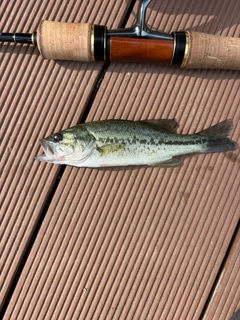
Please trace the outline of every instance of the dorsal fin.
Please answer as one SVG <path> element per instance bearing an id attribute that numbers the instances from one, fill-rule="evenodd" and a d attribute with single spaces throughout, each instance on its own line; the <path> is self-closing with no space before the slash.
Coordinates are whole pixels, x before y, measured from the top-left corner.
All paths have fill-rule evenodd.
<path id="1" fill-rule="evenodd" d="M 161 128 L 166 130 L 170 132 L 174 132 L 178 125 L 178 123 L 173 119 L 149 119 L 145 120 L 140 120 L 143 122 L 151 123 L 160 127 Z"/>

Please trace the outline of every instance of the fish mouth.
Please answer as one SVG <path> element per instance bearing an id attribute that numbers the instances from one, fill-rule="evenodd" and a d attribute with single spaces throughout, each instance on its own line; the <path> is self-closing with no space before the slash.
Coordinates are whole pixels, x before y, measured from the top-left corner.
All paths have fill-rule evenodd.
<path id="1" fill-rule="evenodd" d="M 35 157 L 35 160 L 41 161 L 48 162 L 56 160 L 56 153 L 55 153 L 53 148 L 46 140 L 42 139 L 40 139 L 39 142 L 44 152 L 44 154 L 39 156 Z"/>

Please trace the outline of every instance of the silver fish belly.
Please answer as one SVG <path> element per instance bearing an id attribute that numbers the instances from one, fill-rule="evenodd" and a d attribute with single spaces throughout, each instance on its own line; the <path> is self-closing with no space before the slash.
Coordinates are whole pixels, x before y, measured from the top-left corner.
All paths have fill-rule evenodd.
<path id="1" fill-rule="evenodd" d="M 192 135 L 185 135 L 177 134 L 173 132 L 178 124 L 173 120 L 157 120 L 135 121 L 113 120 L 107 120 L 81 124 L 54 134 L 40 141 L 42 147 L 45 153 L 44 155 L 36 157 L 37 160 L 53 163 L 71 165 L 79 167 L 95 167 L 116 166 L 139 165 L 162 166 L 175 166 L 180 163 L 179 159 L 174 157 L 180 155 L 194 153 L 204 153 L 234 151 L 238 146 L 235 142 L 227 138 L 232 128 L 232 120 L 226 120 L 214 126 Z"/>

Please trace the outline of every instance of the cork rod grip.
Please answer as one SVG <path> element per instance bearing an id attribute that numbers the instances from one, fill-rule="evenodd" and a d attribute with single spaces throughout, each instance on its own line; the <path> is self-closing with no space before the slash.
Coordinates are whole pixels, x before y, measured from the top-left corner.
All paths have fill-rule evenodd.
<path id="1" fill-rule="evenodd" d="M 62 60 L 69 60 L 86 61 L 90 62 L 94 60 L 93 51 L 93 35 L 94 29 L 93 25 L 85 23 L 64 23 L 49 21 L 44 20 L 40 24 L 37 33 L 37 40 L 38 48 L 40 52 L 45 59 Z"/>
<path id="2" fill-rule="evenodd" d="M 240 39 L 238 38 L 219 36 L 195 32 L 190 32 L 186 31 L 186 45 L 185 54 L 183 62 L 181 66 L 182 68 L 191 69 L 195 68 L 214 69 L 240 70 Z"/>

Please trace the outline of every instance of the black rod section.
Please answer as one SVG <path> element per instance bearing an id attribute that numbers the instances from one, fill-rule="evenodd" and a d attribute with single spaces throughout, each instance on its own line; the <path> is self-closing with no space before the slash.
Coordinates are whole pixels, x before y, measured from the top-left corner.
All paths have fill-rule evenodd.
<path id="1" fill-rule="evenodd" d="M 95 60 L 99 60 L 102 61 L 106 60 L 106 50 L 105 46 L 106 38 L 106 27 L 104 26 L 94 25 L 94 56 Z"/>
<path id="2" fill-rule="evenodd" d="M 0 35 L 0 41 L 3 42 L 12 42 L 21 43 L 32 44 L 36 45 L 36 33 L 32 34 L 20 33 L 3 33 L 1 34 Z"/>
<path id="3" fill-rule="evenodd" d="M 183 32 L 175 32 L 172 34 L 176 36 L 174 37 L 175 45 L 175 49 L 173 58 L 172 63 L 172 65 L 181 66 L 182 62 L 183 62 L 185 50 L 186 44 L 186 34 L 183 30 Z"/>

